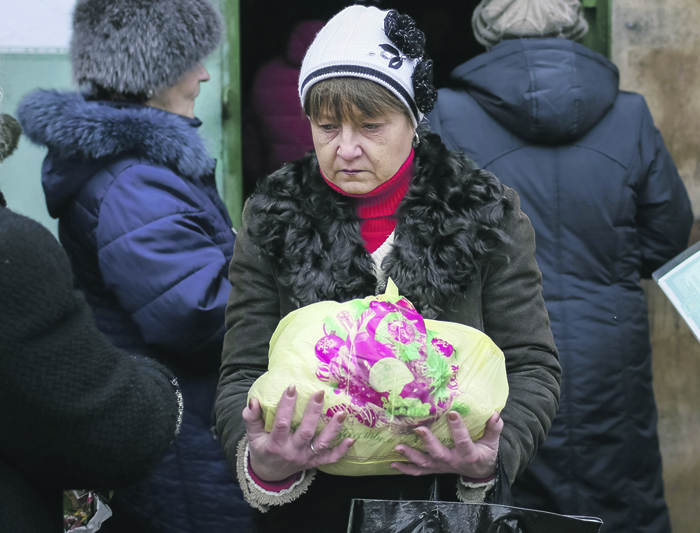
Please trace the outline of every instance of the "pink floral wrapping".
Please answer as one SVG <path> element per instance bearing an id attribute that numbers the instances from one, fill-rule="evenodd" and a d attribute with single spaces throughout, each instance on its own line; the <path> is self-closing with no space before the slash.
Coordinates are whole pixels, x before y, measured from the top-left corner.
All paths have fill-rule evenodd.
<path id="1" fill-rule="evenodd" d="M 350 436 L 358 441 L 338 463 L 321 467 L 323 471 L 343 475 L 372 475 L 397 473 L 388 464 L 403 458 L 392 449 L 400 442 L 419 448 L 423 445 L 413 432 L 414 427 L 428 426 L 447 446 L 454 445 L 444 416 L 452 410 L 461 414 L 474 439 L 481 435 L 486 421 L 494 411 L 504 407 L 508 389 L 503 354 L 487 336 L 471 327 L 451 323 L 425 320 L 407 299 L 401 296 L 391 281 L 386 294 L 343 303 L 321 302 L 298 310 L 284 318 L 271 338 L 269 369 L 253 386 L 250 393 L 261 401 L 267 427 L 271 427 L 277 402 L 288 385 L 295 384 L 300 395 L 294 422 L 299 423 L 306 401 L 318 390 L 325 390 L 325 416 L 318 429 L 337 411 L 345 411 L 349 414 L 339 440 Z"/>

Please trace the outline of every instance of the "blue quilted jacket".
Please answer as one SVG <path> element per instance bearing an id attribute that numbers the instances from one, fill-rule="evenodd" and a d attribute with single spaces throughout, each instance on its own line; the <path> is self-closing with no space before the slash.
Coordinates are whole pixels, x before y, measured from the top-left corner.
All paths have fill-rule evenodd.
<path id="1" fill-rule="evenodd" d="M 174 371 L 181 384 L 185 405 L 182 431 L 165 460 L 139 484 L 115 495 L 115 503 L 148 518 L 157 531 L 191 533 L 245 531 L 248 527 L 248 510 L 212 429 L 212 408 L 225 329 L 224 312 L 230 289 L 227 273 L 235 238 L 228 213 L 216 190 L 214 175 L 215 161 L 209 157 L 196 128 L 200 121 L 139 105 L 92 101 L 77 93 L 39 91 L 26 96 L 17 112 L 26 135 L 34 142 L 49 148 L 41 173 L 49 214 L 59 219 L 59 237 L 71 260 L 78 285 L 86 294 L 99 328 L 120 348 L 160 359 Z"/>
<path id="2" fill-rule="evenodd" d="M 515 505 L 567 514 L 590 515 L 603 517 L 605 533 L 619 532 L 658 533 L 671 531 L 665 502 L 657 428 L 657 413 L 652 384 L 651 352 L 647 308 L 641 280 L 685 248 L 693 220 L 688 194 L 642 95 L 618 90 L 618 70 L 607 58 L 569 40 L 535 38 L 505 41 L 452 71 L 453 88 L 440 90 L 437 105 L 427 119 L 449 148 L 460 150 L 516 190 L 536 232 L 536 257 L 543 276 L 544 296 L 562 367 L 562 389 L 559 410 L 548 436 L 532 464 L 513 486 Z"/>

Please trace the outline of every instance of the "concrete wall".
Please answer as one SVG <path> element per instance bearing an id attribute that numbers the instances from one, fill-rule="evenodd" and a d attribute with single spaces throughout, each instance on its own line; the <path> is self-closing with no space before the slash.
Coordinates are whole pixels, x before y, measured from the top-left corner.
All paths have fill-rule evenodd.
<path id="1" fill-rule="evenodd" d="M 645 96 L 655 120 L 676 163 L 690 195 L 697 221 L 700 215 L 700 2 L 696 0 L 612 0 L 612 59 L 620 69 L 622 89 L 638 92 Z M 649 307 L 653 350 L 654 385 L 659 411 L 659 428 L 664 465 L 667 500 L 671 511 L 674 533 L 697 533 L 700 529 L 700 345 L 660 289 L 651 281 L 645 285 Z M 697 222 L 690 242 L 700 240 Z"/>

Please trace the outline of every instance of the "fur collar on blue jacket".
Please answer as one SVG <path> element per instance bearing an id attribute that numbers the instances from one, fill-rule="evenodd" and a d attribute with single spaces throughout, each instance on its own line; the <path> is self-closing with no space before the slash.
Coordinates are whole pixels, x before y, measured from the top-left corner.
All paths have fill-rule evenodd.
<path id="1" fill-rule="evenodd" d="M 383 263 L 386 275 L 396 281 L 402 293 L 428 318 L 437 318 L 463 293 L 487 260 L 503 250 L 508 238 L 499 228 L 500 221 L 512 207 L 500 182 L 492 173 L 478 169 L 472 161 L 461 154 L 447 150 L 438 135 L 423 130 L 415 156 L 414 176 L 408 191 L 397 213 L 394 247 Z M 354 199 L 335 192 L 322 179 L 314 153 L 287 165 L 264 179 L 248 203 L 247 229 L 252 238 L 271 262 L 279 283 L 288 288 L 295 304 L 301 306 L 323 300 L 345 301 L 374 294 L 377 287 L 372 261 L 364 247 Z"/>
<path id="2" fill-rule="evenodd" d="M 18 117 L 24 131 L 32 142 L 48 147 L 53 157 L 60 159 L 76 159 L 86 160 L 125 154 L 142 157 L 156 164 L 174 169 L 179 175 L 197 178 L 210 173 L 214 166 L 214 160 L 210 158 L 192 120 L 172 113 L 145 106 L 128 105 L 121 108 L 95 101 L 86 100 L 83 94 L 72 92 L 60 92 L 52 90 L 39 90 L 26 96 L 20 104 L 18 111 Z"/>

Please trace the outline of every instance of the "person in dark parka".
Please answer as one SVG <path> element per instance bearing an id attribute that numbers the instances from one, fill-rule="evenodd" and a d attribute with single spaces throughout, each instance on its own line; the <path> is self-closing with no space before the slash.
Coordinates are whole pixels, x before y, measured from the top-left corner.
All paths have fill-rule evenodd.
<path id="1" fill-rule="evenodd" d="M 221 17 L 207 0 L 79 0 L 74 11 L 71 54 L 75 80 L 90 87 L 88 94 L 40 90 L 25 97 L 18 111 L 21 124 L 31 141 L 48 148 L 42 179 L 50 215 L 59 219 L 59 238 L 69 254 L 78 283 L 93 308 L 99 327 L 117 347 L 163 361 L 180 380 L 185 402 L 183 429 L 166 457 L 146 479 L 127 490 L 117 491 L 112 501 L 114 513 L 128 514 L 151 530 L 184 533 L 245 531 L 249 526 L 249 509 L 227 466 L 220 443 L 213 432 L 213 404 L 224 335 L 224 311 L 231 286 L 226 276 L 235 238 L 230 217 L 217 191 L 214 177 L 215 165 L 196 129 L 202 124 L 193 114 L 200 84 L 210 78 L 201 61 L 216 47 L 220 37 Z"/>
<path id="2" fill-rule="evenodd" d="M 7 208 L 4 196 L 0 191 L 0 355 L 0 425 L 0 520 L 3 531 L 11 530 L 26 533 L 63 533 L 62 490 L 88 487 L 106 491 L 138 481 L 164 455 L 175 437 L 181 415 L 182 399 L 177 381 L 167 369 L 151 359 L 126 353 L 114 347 L 96 327 L 91 310 L 83 295 L 74 288 L 69 259 L 55 238 L 40 224 Z M 13 144 L 10 130 L 20 131 L 15 120 L 3 114 L 0 141 L 0 161 Z"/>
<path id="3" fill-rule="evenodd" d="M 659 533 L 671 531 L 664 494 L 655 402 L 652 386 L 651 353 L 646 301 L 640 281 L 686 247 L 693 218 L 688 195 L 642 95 L 618 90 L 618 70 L 608 59 L 571 40 L 586 32 L 578 1 L 553 2 L 554 9 L 529 18 L 523 2 L 514 2 L 505 10 L 500 2 L 481 2 L 473 17 L 476 36 L 489 50 L 453 70 L 454 88 L 440 90 L 437 105 L 429 117 L 431 128 L 440 134 L 447 145 L 465 153 L 517 191 L 536 231 L 538 263 L 543 275 L 544 294 L 563 370 L 561 403 L 548 437 L 534 461 L 513 486 L 515 505 L 562 513 L 602 517 L 605 533 L 622 532 Z M 529 27 L 515 22 L 531 20 Z"/>

